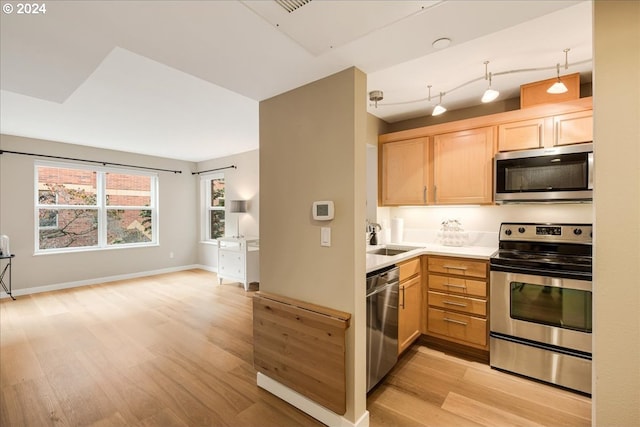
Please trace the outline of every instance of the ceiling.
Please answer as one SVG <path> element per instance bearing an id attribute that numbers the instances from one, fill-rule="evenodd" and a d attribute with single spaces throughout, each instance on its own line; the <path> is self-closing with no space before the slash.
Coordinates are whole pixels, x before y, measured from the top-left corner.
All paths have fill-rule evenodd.
<path id="1" fill-rule="evenodd" d="M 354 1 L 292 0 L 304 4 L 289 14 L 275 1 L 46 1 L 46 14 L 28 15 L 3 10 L 0 20 L 0 129 L 1 133 L 200 162 L 258 148 L 258 102 L 355 65 L 367 74 L 369 90 L 383 90 L 385 99 L 367 108 L 370 113 L 389 122 L 430 114 L 440 92 L 445 92 L 442 103 L 450 110 L 481 104 L 479 98 L 486 87 L 484 61 L 494 76 L 491 86 L 501 92 L 499 100 L 518 96 L 520 84 L 555 77 L 555 63 L 565 64 L 563 49 L 569 48 L 569 70 L 561 69 L 561 74 L 580 72 L 583 83 L 592 80 L 591 1 L 461 1 Z M 431 42 L 444 36 L 452 40 L 449 47 L 437 51 Z M 547 70 L 497 75 L 501 72 L 538 67 Z M 432 102 L 427 102 L 427 85 L 432 85 Z M 456 88 L 476 78 L 475 83 Z"/>

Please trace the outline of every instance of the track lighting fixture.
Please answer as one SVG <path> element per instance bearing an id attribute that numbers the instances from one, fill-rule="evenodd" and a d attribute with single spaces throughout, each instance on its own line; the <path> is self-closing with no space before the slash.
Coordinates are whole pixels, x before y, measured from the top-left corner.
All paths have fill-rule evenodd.
<path id="1" fill-rule="evenodd" d="M 489 61 L 485 61 L 485 80 L 488 80 L 489 84 L 482 97 L 480 102 L 486 103 L 490 102 L 496 99 L 499 95 L 499 91 L 495 90 L 491 88 L 492 78 L 492 73 L 488 72 L 488 65 Z"/>
<path id="2" fill-rule="evenodd" d="M 442 97 L 446 95 L 469 85 L 474 84 L 482 80 L 488 81 L 488 85 L 482 96 L 481 101 L 485 103 L 493 101 L 500 95 L 499 91 L 492 88 L 492 77 L 518 73 L 546 71 L 551 70 L 555 68 L 557 73 L 557 81 L 546 91 L 551 94 L 562 93 L 569 91 L 560 78 L 560 62 L 554 66 L 516 69 L 494 72 L 488 72 L 488 65 L 489 61 L 484 61 L 485 67 L 485 74 L 460 84 L 454 88 L 444 91 L 439 92 L 440 101 L 433 109 L 432 116 L 439 116 L 448 110 L 442 105 Z M 432 85 L 428 85 L 429 92 L 427 98 L 422 98 L 405 101 L 391 102 L 393 103 L 386 102 L 381 106 L 388 106 L 401 105 L 418 102 L 423 102 L 427 101 L 431 104 L 431 91 Z M 369 91 L 369 99 L 377 109 L 378 104 L 383 98 L 383 94 L 381 90 Z M 563 50 L 565 54 L 565 63 L 564 68 L 568 70 L 568 53 L 570 49 L 568 48 Z M 587 59 L 571 64 L 575 66 L 593 61 L 591 59 Z"/>
<path id="3" fill-rule="evenodd" d="M 557 74 L 557 81 L 553 83 L 553 85 L 547 89 L 547 93 L 552 94 L 557 94 L 566 93 L 568 90 L 565 84 L 561 81 L 560 76 L 560 66 L 559 62 L 556 66 Z M 565 54 L 565 67 L 564 65 L 565 70 L 568 69 L 568 51 L 571 50 L 567 48 L 563 50 Z"/>

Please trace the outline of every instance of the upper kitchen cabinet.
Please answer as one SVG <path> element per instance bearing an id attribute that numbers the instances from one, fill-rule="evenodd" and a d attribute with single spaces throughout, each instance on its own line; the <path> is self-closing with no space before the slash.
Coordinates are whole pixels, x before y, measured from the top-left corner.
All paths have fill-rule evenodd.
<path id="1" fill-rule="evenodd" d="M 577 112 L 560 115 L 554 117 L 554 139 L 555 145 L 564 145 L 587 142 L 593 141 L 593 114 L 591 110 Z"/>
<path id="2" fill-rule="evenodd" d="M 572 112 L 553 116 L 543 117 L 500 124 L 498 128 L 498 151 L 509 151 L 547 147 L 589 142 L 593 141 L 593 114 L 591 109 L 582 111 Z"/>
<path id="3" fill-rule="evenodd" d="M 485 204 L 493 202 L 492 176 L 493 156 L 496 151 L 507 151 L 533 149 L 593 141 L 592 98 L 588 97 L 559 103 L 537 105 L 517 110 L 399 131 L 379 136 L 379 203 L 383 206 L 449 204 Z"/>
<path id="4" fill-rule="evenodd" d="M 380 204 L 384 206 L 405 205 L 426 205 L 430 198 L 430 179 L 429 170 L 430 160 L 429 149 L 429 137 L 420 137 L 412 139 L 396 141 L 381 144 L 379 148 L 379 172 Z"/>
<path id="5" fill-rule="evenodd" d="M 545 122 L 544 118 L 535 118 L 537 119 L 525 120 L 498 125 L 498 151 L 508 151 L 528 149 L 533 149 L 543 147 L 544 143 L 543 139 Z"/>
<path id="6" fill-rule="evenodd" d="M 435 204 L 486 204 L 492 202 L 492 161 L 495 150 L 495 126 L 487 127 L 443 134 L 434 136 L 434 162 Z"/>

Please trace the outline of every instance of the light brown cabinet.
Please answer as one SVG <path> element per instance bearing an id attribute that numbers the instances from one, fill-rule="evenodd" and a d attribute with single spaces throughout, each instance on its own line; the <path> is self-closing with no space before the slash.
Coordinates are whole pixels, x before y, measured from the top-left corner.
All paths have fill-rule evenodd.
<path id="1" fill-rule="evenodd" d="M 422 278 L 420 266 L 420 258 L 415 258 L 406 262 L 399 264 L 400 272 L 400 278 L 398 310 L 398 355 L 407 349 L 422 333 L 420 328 L 422 311 Z"/>
<path id="2" fill-rule="evenodd" d="M 592 110 L 587 110 L 551 116 L 502 124 L 498 125 L 498 151 L 508 151 L 565 145 L 589 142 L 593 141 L 593 115 Z"/>
<path id="3" fill-rule="evenodd" d="M 492 161 L 495 150 L 495 126 L 487 127 L 443 134 L 434 136 L 434 195 L 436 204 L 484 204 L 491 203 L 493 198 L 492 183 Z"/>
<path id="4" fill-rule="evenodd" d="M 593 115 L 592 110 L 584 111 L 560 115 L 553 118 L 554 124 L 554 139 L 555 145 L 566 145 L 593 141 Z"/>
<path id="5" fill-rule="evenodd" d="M 487 297 L 488 263 L 483 260 L 435 256 L 429 256 L 427 264 L 427 288 L 426 297 L 427 301 L 426 320 L 426 334 L 433 337 L 483 350 L 488 350 L 488 302 Z"/>
<path id="6" fill-rule="evenodd" d="M 497 151 L 509 151 L 566 145 L 593 141 L 592 99 L 588 97 L 568 101 L 536 105 L 521 109 L 400 131 L 379 136 L 379 202 L 381 206 L 448 204 L 485 204 L 493 202 L 492 182 L 493 156 Z"/>
<path id="7" fill-rule="evenodd" d="M 539 148 L 544 146 L 544 131 L 545 121 L 543 117 L 534 119 L 502 124 L 498 126 L 498 151 L 508 151 Z"/>
<path id="8" fill-rule="evenodd" d="M 380 192 L 379 196 L 381 205 L 387 206 L 400 205 L 427 205 L 429 198 L 430 181 L 429 168 L 430 161 L 428 137 L 421 137 L 407 140 L 390 142 L 381 145 L 380 156 Z"/>

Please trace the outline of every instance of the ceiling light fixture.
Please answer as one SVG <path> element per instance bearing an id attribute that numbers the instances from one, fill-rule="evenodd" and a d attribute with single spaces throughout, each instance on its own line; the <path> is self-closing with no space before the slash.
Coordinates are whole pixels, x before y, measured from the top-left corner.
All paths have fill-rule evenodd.
<path id="1" fill-rule="evenodd" d="M 449 46 L 451 42 L 451 39 L 444 37 L 436 40 L 432 43 L 432 47 L 436 49 L 443 49 Z"/>
<path id="2" fill-rule="evenodd" d="M 488 70 L 488 65 L 489 61 L 485 61 L 485 80 L 489 81 L 488 87 L 485 91 L 481 99 L 481 102 L 486 103 L 493 101 L 499 96 L 499 91 L 495 90 L 491 88 L 492 78 L 492 74 Z"/>
<path id="3" fill-rule="evenodd" d="M 369 92 L 369 100 L 374 103 L 374 107 L 377 108 L 378 105 L 377 102 L 383 100 L 383 91 L 378 90 L 374 90 Z"/>
<path id="4" fill-rule="evenodd" d="M 547 93 L 552 94 L 559 94 L 566 93 L 568 90 L 565 84 L 561 81 L 560 76 L 560 65 L 558 62 L 556 66 L 557 76 L 557 81 L 551 86 L 547 89 Z M 565 70 L 568 69 L 568 53 L 569 49 L 568 48 L 563 50 L 565 54 L 565 67 L 564 65 Z"/>
<path id="5" fill-rule="evenodd" d="M 440 97 L 439 103 L 435 106 L 435 107 L 432 113 L 432 116 L 437 116 L 442 114 L 448 110 L 442 105 L 442 98 L 443 94 L 441 91 L 439 95 Z"/>

